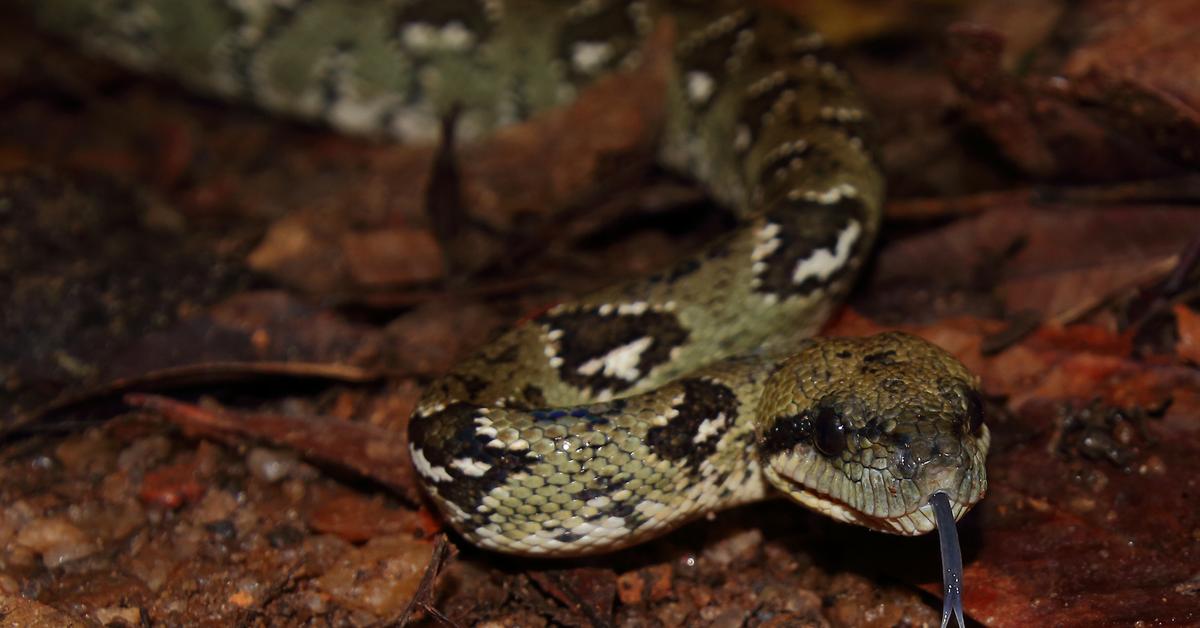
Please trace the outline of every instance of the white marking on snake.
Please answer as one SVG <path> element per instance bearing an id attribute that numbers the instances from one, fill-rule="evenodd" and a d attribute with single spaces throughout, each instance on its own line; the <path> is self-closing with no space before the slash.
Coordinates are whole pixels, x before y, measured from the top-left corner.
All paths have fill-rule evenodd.
<path id="1" fill-rule="evenodd" d="M 751 259 L 755 262 L 759 262 L 776 251 L 782 241 L 777 237 L 781 228 L 778 223 L 768 222 L 756 232 L 757 242 L 755 247 L 752 252 Z M 765 265 L 760 269 L 758 264 L 755 264 L 755 275 L 765 269 Z"/>
<path id="2" fill-rule="evenodd" d="M 708 101 L 711 97 L 715 89 L 715 81 L 709 74 L 697 71 L 687 72 L 686 79 L 686 84 L 688 99 L 694 104 L 702 104 Z"/>
<path id="3" fill-rule="evenodd" d="M 614 50 L 610 44 L 603 42 L 589 42 L 585 41 L 576 43 L 572 48 L 572 65 L 578 71 L 585 74 L 591 74 L 602 68 L 612 57 Z"/>
<path id="4" fill-rule="evenodd" d="M 337 128 L 358 132 L 368 132 L 376 126 L 381 113 L 387 109 L 392 103 L 382 99 L 364 99 L 356 96 L 339 99 L 327 114 Z"/>
<path id="5" fill-rule="evenodd" d="M 864 117 L 864 112 L 855 108 L 845 107 L 823 106 L 820 111 L 820 114 L 823 119 L 836 120 L 840 122 L 858 121 Z"/>
<path id="6" fill-rule="evenodd" d="M 641 375 L 638 366 L 642 353 L 653 344 L 653 337 L 646 336 L 612 350 L 602 357 L 589 359 L 576 370 L 581 374 L 587 376 L 592 376 L 602 371 L 605 376 L 621 378 L 627 381 L 636 381 Z"/>
<path id="7" fill-rule="evenodd" d="M 843 198 L 854 198 L 858 192 L 856 188 L 849 184 L 843 183 L 834 186 L 824 191 L 793 189 L 788 192 L 788 198 L 791 200 L 803 200 L 812 201 L 824 205 L 831 205 L 837 203 Z"/>
<path id="8" fill-rule="evenodd" d="M 426 23 L 415 23 L 405 26 L 401 34 L 402 39 L 407 46 L 418 52 L 429 52 L 438 50 L 453 51 L 462 51 L 474 44 L 475 36 L 461 22 L 453 21 L 439 27 Z"/>
<path id="9" fill-rule="evenodd" d="M 782 70 L 776 70 L 753 83 L 748 87 L 748 92 L 751 96 L 756 97 L 761 95 L 770 89 L 782 83 L 788 79 L 788 73 Z"/>
<path id="10" fill-rule="evenodd" d="M 571 533 L 581 537 L 586 537 L 593 533 L 596 528 L 594 524 L 588 522 L 584 522 L 570 529 Z"/>
<path id="11" fill-rule="evenodd" d="M 434 482 L 449 481 L 453 479 L 444 467 L 432 465 L 425 456 L 423 450 L 419 448 L 410 447 L 411 457 L 415 467 L 419 473 Z"/>
<path id="12" fill-rule="evenodd" d="M 720 412 L 718 416 L 712 419 L 705 419 L 698 427 L 696 435 L 693 439 L 693 444 L 701 444 L 711 436 L 718 434 L 725 426 L 727 419 L 725 412 Z"/>
<path id="13" fill-rule="evenodd" d="M 670 509 L 666 504 L 651 500 L 645 500 L 635 505 L 635 510 L 642 514 L 647 518 L 652 519 L 656 519 L 663 518 L 671 514 Z"/>
<path id="14" fill-rule="evenodd" d="M 816 250 L 808 257 L 798 262 L 793 273 L 792 279 L 794 283 L 799 284 L 812 277 L 816 277 L 821 281 L 825 281 L 836 271 L 844 266 L 848 259 L 855 243 L 861 234 L 861 227 L 857 221 L 850 221 L 839 235 L 833 251 L 824 248 Z"/>
<path id="15" fill-rule="evenodd" d="M 455 503 L 446 499 L 444 503 L 448 505 L 450 510 L 450 519 L 458 521 L 469 521 L 470 515 Z"/>
<path id="16" fill-rule="evenodd" d="M 593 498 L 587 501 L 586 504 L 588 506 L 599 509 L 604 508 L 609 505 L 610 501 L 609 497 L 602 495 Z"/>
<path id="17" fill-rule="evenodd" d="M 635 303 L 620 304 L 617 309 L 618 314 L 623 315 L 640 315 L 646 312 L 649 307 L 648 303 L 644 301 L 633 302 Z"/>
<path id="18" fill-rule="evenodd" d="M 486 463 L 469 458 L 460 458 L 450 462 L 450 467 L 455 468 L 459 470 L 466 475 L 474 477 L 482 477 L 492 466 Z"/>
<path id="19" fill-rule="evenodd" d="M 614 529 L 625 527 L 625 519 L 621 517 L 611 516 L 599 523 L 602 528 Z"/>

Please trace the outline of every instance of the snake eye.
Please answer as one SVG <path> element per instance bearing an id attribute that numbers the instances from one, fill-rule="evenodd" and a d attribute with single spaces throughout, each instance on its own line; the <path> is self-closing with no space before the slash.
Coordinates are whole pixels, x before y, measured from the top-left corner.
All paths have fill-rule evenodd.
<path id="1" fill-rule="evenodd" d="M 968 423 L 968 427 L 971 434 L 975 435 L 979 434 L 984 424 L 984 404 L 978 392 L 971 390 L 966 393 L 966 407 Z"/>
<path id="2" fill-rule="evenodd" d="M 844 426 L 840 423 L 838 413 L 833 409 L 827 406 L 822 406 L 819 410 L 813 424 L 813 441 L 818 451 L 827 456 L 838 456 L 846 447 L 846 436 L 844 432 Z"/>

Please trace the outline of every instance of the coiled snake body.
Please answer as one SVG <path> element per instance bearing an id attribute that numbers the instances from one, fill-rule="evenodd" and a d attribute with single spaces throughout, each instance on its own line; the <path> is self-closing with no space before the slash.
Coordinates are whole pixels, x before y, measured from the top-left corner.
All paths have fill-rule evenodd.
<path id="1" fill-rule="evenodd" d="M 469 541 L 491 550 L 532 555 L 577 555 L 623 548 L 714 510 L 780 493 L 839 520 L 899 534 L 920 534 L 935 527 L 929 496 L 944 492 L 958 517 L 982 497 L 989 437 L 973 375 L 942 350 L 902 333 L 855 339 L 811 339 L 856 275 L 879 227 L 884 183 L 868 146 L 868 116 L 846 73 L 828 60 L 819 37 L 803 30 L 786 14 L 724 2 L 582 0 L 571 2 L 498 0 L 86 1 L 34 2 L 43 22 L 80 35 L 93 46 L 137 66 L 167 71 L 205 89 L 356 131 L 384 132 L 407 140 L 431 137 L 448 108 L 461 107 L 460 134 L 472 136 L 565 103 L 595 78 L 638 63 L 643 37 L 664 25 L 674 33 L 662 161 L 691 174 L 745 218 L 739 230 L 663 272 L 559 306 L 513 329 L 431 385 L 410 422 L 411 455 L 420 479 L 447 520 Z"/>

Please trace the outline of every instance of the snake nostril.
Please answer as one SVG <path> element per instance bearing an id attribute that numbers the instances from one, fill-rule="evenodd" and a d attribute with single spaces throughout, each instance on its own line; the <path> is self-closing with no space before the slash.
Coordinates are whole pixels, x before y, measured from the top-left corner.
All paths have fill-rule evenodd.
<path id="1" fill-rule="evenodd" d="M 913 457 L 909 448 L 903 446 L 894 450 L 893 457 L 893 462 L 896 470 L 900 477 L 907 478 L 911 478 L 915 476 L 919 465 Z"/>

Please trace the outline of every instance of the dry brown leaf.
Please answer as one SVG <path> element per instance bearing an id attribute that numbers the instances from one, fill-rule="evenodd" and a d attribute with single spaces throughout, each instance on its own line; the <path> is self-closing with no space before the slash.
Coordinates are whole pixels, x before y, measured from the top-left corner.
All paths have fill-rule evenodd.
<path id="1" fill-rule="evenodd" d="M 1176 320 L 1179 339 L 1176 349 L 1179 357 L 1194 364 L 1200 364 L 1200 314 L 1183 304 L 1177 304 L 1173 309 Z"/>
<path id="2" fill-rule="evenodd" d="M 871 278 L 871 290 L 877 299 L 891 292 L 905 292 L 916 301 L 908 305 L 925 317 L 987 310 L 987 306 L 970 306 L 988 298 L 999 298 L 1003 312 L 1035 311 L 1045 319 L 1073 320 L 1092 307 L 1153 282 L 1170 271 L 1178 255 L 1200 229 L 1200 214 L 1190 209 L 1165 206 L 1039 207 L 1028 200 L 997 196 L 994 207 L 932 231 L 893 243 L 881 251 L 877 271 Z M 964 305 L 958 301 L 929 299 L 929 294 L 954 294 L 957 290 L 976 295 Z"/>
<path id="3" fill-rule="evenodd" d="M 1194 165 L 1200 162 L 1200 100 L 1200 42 L 1200 7 L 1195 0 L 1139 0 L 1125 3 L 1095 3 L 1098 15 L 1090 33 L 1091 40 L 1073 52 L 1064 67 L 1065 74 L 1075 79 L 1077 91 L 1090 102 L 1099 104 L 1126 129 L 1140 132 L 1146 139 L 1186 163 Z"/>

